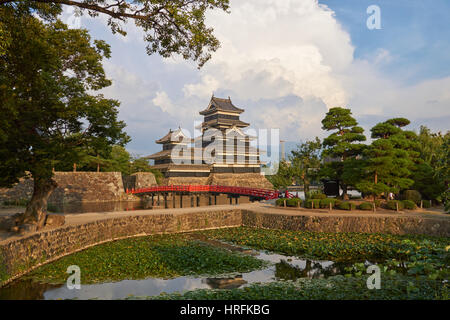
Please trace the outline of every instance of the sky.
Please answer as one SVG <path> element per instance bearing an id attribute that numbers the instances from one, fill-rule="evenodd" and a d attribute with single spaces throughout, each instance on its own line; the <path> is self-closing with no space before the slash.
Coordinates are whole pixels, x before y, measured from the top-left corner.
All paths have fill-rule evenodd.
<path id="1" fill-rule="evenodd" d="M 219 11 L 208 11 L 206 23 L 214 28 L 214 33 L 221 43 L 221 47 L 200 71 L 194 62 L 175 57 L 165 59 L 157 55 L 147 56 L 142 32 L 131 22 L 126 25 L 127 37 L 112 34 L 106 23 L 107 18 L 101 15 L 94 19 L 84 15 L 76 21 L 69 7 L 62 16 L 63 21 L 88 29 L 94 39 L 103 39 L 111 45 L 112 57 L 104 61 L 105 70 L 113 85 L 101 91 L 107 97 L 121 101 L 119 117 L 127 123 L 126 130 L 133 140 L 126 147 L 132 154 L 143 156 L 159 151 L 161 147 L 153 142 L 179 126 L 193 132 L 194 121 L 201 121 L 200 111 L 206 108 L 213 93 L 218 97 L 230 97 L 236 106 L 246 110 L 240 117 L 255 129 L 280 129 L 280 139 L 289 141 L 288 146 L 317 137 L 323 138 L 328 134 L 321 129 L 321 121 L 330 107 L 349 107 L 368 137 L 371 126 L 393 117 L 405 117 L 411 120 L 410 130 L 417 130 L 423 124 L 435 131 L 446 131 L 450 129 L 450 26 L 448 19 L 450 12 L 450 1 L 442 0 L 230 0 L 230 14 Z M 379 6 L 379 29 L 369 29 L 367 23 L 375 12 L 366 10 L 371 5 Z"/>

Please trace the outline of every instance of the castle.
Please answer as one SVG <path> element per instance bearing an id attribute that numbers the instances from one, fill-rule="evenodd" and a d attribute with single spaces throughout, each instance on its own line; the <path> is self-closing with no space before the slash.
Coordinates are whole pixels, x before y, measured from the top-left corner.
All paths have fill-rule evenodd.
<path id="1" fill-rule="evenodd" d="M 199 112 L 204 118 L 202 123 L 197 129 L 201 129 L 201 136 L 192 139 L 185 134 L 181 128 L 174 131 L 170 130 L 167 134 L 155 142 L 162 145 L 162 150 L 145 158 L 154 160 L 154 168 L 162 172 L 165 178 L 164 184 L 169 185 L 184 184 L 199 184 L 245 186 L 250 186 L 264 188 L 272 188 L 272 186 L 261 173 L 260 150 L 250 145 L 256 137 L 245 134 L 242 130 L 250 125 L 240 119 L 240 114 L 245 111 L 237 107 L 233 104 L 230 98 L 224 99 L 212 96 L 206 109 Z"/>

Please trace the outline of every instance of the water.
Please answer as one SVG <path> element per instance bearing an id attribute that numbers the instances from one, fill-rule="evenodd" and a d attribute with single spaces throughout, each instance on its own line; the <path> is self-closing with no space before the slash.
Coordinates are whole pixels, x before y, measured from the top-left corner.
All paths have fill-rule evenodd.
<path id="1" fill-rule="evenodd" d="M 238 251 L 253 255 L 257 258 L 273 263 L 264 269 L 251 271 L 246 273 L 212 277 L 190 277 L 186 276 L 169 279 L 150 278 L 142 280 L 127 280 L 97 284 L 82 285 L 80 290 L 69 290 L 66 285 L 41 284 L 27 280 L 18 280 L 5 287 L 0 289 L 0 300 L 15 299 L 29 299 L 33 300 L 40 299 L 123 299 L 130 295 L 139 296 L 154 296 L 163 293 L 184 292 L 197 289 L 224 289 L 244 287 L 254 283 L 265 283 L 280 280 L 294 280 L 300 278 L 320 278 L 344 273 L 344 268 L 352 264 L 336 263 L 332 261 L 311 260 L 262 251 L 246 250 L 235 246 Z M 228 249 L 231 245 L 224 244 Z"/>
<path id="2" fill-rule="evenodd" d="M 152 209 L 151 205 L 146 205 L 144 201 L 108 201 L 104 202 L 81 202 L 59 203 L 50 203 L 48 206 L 48 210 L 53 213 L 70 214 L 79 213 L 96 212 L 131 211 L 135 210 Z"/>

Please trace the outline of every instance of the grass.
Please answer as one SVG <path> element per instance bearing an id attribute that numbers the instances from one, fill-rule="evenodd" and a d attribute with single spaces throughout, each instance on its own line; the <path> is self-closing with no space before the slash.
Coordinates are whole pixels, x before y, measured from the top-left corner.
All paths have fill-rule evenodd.
<path id="1" fill-rule="evenodd" d="M 266 263 L 253 257 L 231 252 L 224 249 L 215 247 L 193 240 L 189 240 L 183 235 L 157 235 L 153 236 L 127 239 L 96 246 L 62 258 L 52 263 L 42 266 L 26 276 L 40 282 L 53 283 L 65 283 L 68 276 L 66 272 L 68 265 L 78 265 L 81 270 L 81 279 L 83 284 L 111 281 L 118 281 L 126 279 L 142 279 L 150 277 L 161 278 L 168 278 L 191 275 L 213 275 L 237 272 L 246 272 L 263 267 Z"/>

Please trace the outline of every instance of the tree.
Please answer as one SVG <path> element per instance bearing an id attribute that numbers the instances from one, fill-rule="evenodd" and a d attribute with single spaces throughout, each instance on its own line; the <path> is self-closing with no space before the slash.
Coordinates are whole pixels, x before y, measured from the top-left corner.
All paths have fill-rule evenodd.
<path id="1" fill-rule="evenodd" d="M 364 171 L 367 178 L 356 184 L 357 189 L 362 192 L 376 197 L 383 193 L 391 192 L 398 193 L 402 190 L 409 188 L 415 182 L 410 178 L 415 167 L 415 159 L 418 157 L 416 140 L 416 135 L 411 131 L 405 131 L 401 128 L 409 124 L 409 120 L 404 118 L 393 118 L 374 126 L 371 130 L 371 137 L 375 139 L 369 147 L 363 152 L 363 159 L 365 160 Z"/>
<path id="2" fill-rule="evenodd" d="M 432 133 L 430 129 L 425 126 L 421 126 L 417 137 L 418 149 L 422 162 L 417 164 L 412 176 L 414 183 L 413 188 L 419 191 L 425 198 L 434 200 L 439 199 L 441 194 L 445 191 L 446 187 L 445 180 L 439 174 L 445 165 L 446 157 L 447 157 L 445 149 L 445 139 L 449 137 L 450 133 L 448 133 L 444 136 L 441 132 L 436 133 Z"/>
<path id="3" fill-rule="evenodd" d="M 348 185 L 353 182 L 353 173 L 348 171 L 351 168 L 345 164 L 356 159 L 362 152 L 366 145 L 358 142 L 366 141 L 363 128 L 357 126 L 357 122 L 351 115 L 350 109 L 337 107 L 331 108 L 322 121 L 323 129 L 329 131 L 335 131 L 323 140 L 323 145 L 324 149 L 322 156 L 324 159 L 324 168 L 321 174 L 338 181 L 342 190 L 342 196 L 344 199 L 348 197 L 347 192 Z"/>
<path id="4" fill-rule="evenodd" d="M 387 193 L 395 190 L 391 189 L 387 183 L 391 181 L 389 178 L 392 172 L 396 170 L 394 163 L 395 151 L 392 143 L 386 139 L 377 139 L 379 140 L 374 140 L 370 146 L 364 150 L 363 155 L 364 161 L 364 177 L 360 182 L 356 183 L 356 188 L 364 194 L 373 196 L 374 200 L 383 193 Z"/>
<path id="5" fill-rule="evenodd" d="M 108 149 L 114 144 L 124 145 L 130 139 L 123 131 L 125 124 L 117 119 L 119 101 L 104 98 L 101 94 L 93 95 L 95 91 L 112 84 L 106 77 L 102 65 L 102 59 L 110 56 L 109 46 L 105 42 L 96 40 L 91 43 L 91 39 L 86 30 L 69 29 L 60 20 L 45 24 L 34 16 L 30 10 L 13 8 L 3 6 L 0 12 L 0 20 L 12 40 L 0 60 L 0 186 L 10 186 L 17 182 L 29 172 L 34 180 L 34 189 L 32 197 L 21 219 L 21 223 L 36 223 L 38 228 L 42 227 L 46 213 L 47 199 L 56 186 L 52 170 L 55 164 L 66 162 L 74 163 L 79 161 L 82 149 L 92 146 Z"/>
<path id="6" fill-rule="evenodd" d="M 270 175 L 266 176 L 267 178 L 272 184 L 276 189 L 285 188 L 290 185 L 292 184 L 292 173 L 289 167 L 289 164 L 285 161 L 281 161 L 278 166 L 278 170 L 275 175 Z"/>
<path id="7" fill-rule="evenodd" d="M 309 194 L 309 189 L 311 182 L 317 180 L 320 167 L 320 163 L 321 143 L 320 139 L 316 136 L 315 140 L 305 142 L 298 145 L 296 150 L 291 151 L 291 155 L 288 157 L 291 163 L 290 167 L 291 175 L 295 180 L 302 183 L 304 187 L 305 194 Z"/>
<path id="8" fill-rule="evenodd" d="M 208 9 L 220 9 L 227 12 L 229 5 L 229 0 L 140 0 L 133 1 L 115 0 L 110 1 L 102 0 L 0 0 L 0 9 L 16 7 L 22 7 L 37 13 L 43 18 L 50 21 L 56 18 L 62 11 L 62 6 L 71 6 L 76 8 L 78 14 L 88 13 L 92 18 L 102 14 L 108 16 L 108 23 L 113 33 L 127 35 L 122 25 L 131 20 L 145 32 L 144 39 L 147 43 L 146 49 L 148 54 L 157 53 L 164 57 L 169 57 L 174 54 L 178 54 L 187 59 L 191 59 L 198 62 L 199 68 L 211 58 L 211 53 L 217 50 L 220 44 L 213 34 L 213 29 L 205 25 L 205 14 Z M 0 52 L 4 40 L 0 36 Z"/>

